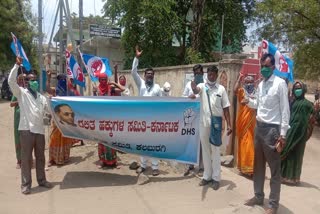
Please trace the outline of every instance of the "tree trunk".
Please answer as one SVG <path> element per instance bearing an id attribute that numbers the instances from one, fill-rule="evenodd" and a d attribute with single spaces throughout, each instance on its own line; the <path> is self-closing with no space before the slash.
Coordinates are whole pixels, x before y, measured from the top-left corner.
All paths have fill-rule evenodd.
<path id="1" fill-rule="evenodd" d="M 200 34 L 202 22 L 203 12 L 204 12 L 205 0 L 193 0 L 192 6 L 193 14 L 192 33 L 192 46 L 193 50 L 198 51 L 199 51 L 200 43 Z"/>

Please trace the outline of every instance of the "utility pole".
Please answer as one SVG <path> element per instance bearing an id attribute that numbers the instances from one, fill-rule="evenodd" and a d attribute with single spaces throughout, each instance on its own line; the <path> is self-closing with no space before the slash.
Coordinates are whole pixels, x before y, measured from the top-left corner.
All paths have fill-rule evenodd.
<path id="1" fill-rule="evenodd" d="M 79 33 L 80 49 L 81 53 L 82 51 L 83 35 L 83 21 L 82 23 L 83 19 L 83 0 L 79 0 Z M 80 87 L 80 94 L 83 95 L 83 87 Z M 79 63 L 83 72 L 84 68 L 82 64 L 83 63 Z"/>
<path id="2" fill-rule="evenodd" d="M 220 48 L 220 56 L 222 60 L 222 51 L 223 39 L 223 35 L 224 31 L 223 33 L 224 29 L 224 13 L 222 16 L 222 20 L 221 33 Z"/>
<path id="3" fill-rule="evenodd" d="M 42 0 L 38 0 L 38 38 L 38 57 L 40 80 L 40 93 L 44 92 L 43 91 L 43 77 L 42 70 L 43 66 L 42 47 L 43 40 L 42 23 Z"/>
<path id="4" fill-rule="evenodd" d="M 59 61 L 60 73 L 64 73 L 63 70 L 64 72 L 63 65 L 63 58 L 64 60 L 63 53 L 64 49 L 63 34 L 63 0 L 59 0 L 60 17 L 59 36 L 59 45 L 60 57 Z"/>

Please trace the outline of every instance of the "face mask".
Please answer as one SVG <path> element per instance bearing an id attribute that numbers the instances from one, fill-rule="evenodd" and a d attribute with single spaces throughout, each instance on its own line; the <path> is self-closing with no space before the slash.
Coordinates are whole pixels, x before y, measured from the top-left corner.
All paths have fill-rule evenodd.
<path id="1" fill-rule="evenodd" d="M 203 83 L 203 75 L 195 75 L 194 79 L 196 84 L 198 85 L 199 83 Z"/>
<path id="2" fill-rule="evenodd" d="M 245 84 L 244 87 L 248 94 L 249 93 L 250 94 L 254 92 L 254 84 L 250 83 L 249 84 Z"/>
<path id="3" fill-rule="evenodd" d="M 303 90 L 301 89 L 296 89 L 295 88 L 294 93 L 296 97 L 300 97 L 303 93 Z"/>
<path id="4" fill-rule="evenodd" d="M 217 82 L 215 81 L 213 81 L 213 82 L 208 79 L 207 78 L 207 82 L 209 85 L 213 85 Z"/>
<path id="5" fill-rule="evenodd" d="M 268 78 L 269 77 L 272 75 L 273 71 L 271 68 L 267 67 L 263 67 L 261 70 L 261 73 L 264 78 Z"/>
<path id="6" fill-rule="evenodd" d="M 29 86 L 32 91 L 36 92 L 37 91 L 39 87 L 39 83 L 38 82 L 34 80 L 35 81 L 29 81 Z"/>
<path id="7" fill-rule="evenodd" d="M 147 79 L 145 82 L 148 87 L 149 85 L 149 87 L 153 85 L 153 79 Z"/>

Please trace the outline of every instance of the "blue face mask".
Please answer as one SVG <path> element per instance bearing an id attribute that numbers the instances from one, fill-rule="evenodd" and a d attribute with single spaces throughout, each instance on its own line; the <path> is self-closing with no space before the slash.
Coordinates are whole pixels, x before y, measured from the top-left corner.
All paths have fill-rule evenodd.
<path id="1" fill-rule="evenodd" d="M 250 83 L 249 84 L 245 84 L 244 87 L 244 88 L 247 92 L 248 93 L 250 94 L 253 93 L 255 88 L 254 89 L 254 84 Z"/>
<path id="2" fill-rule="evenodd" d="M 203 80 L 203 75 L 195 75 L 194 80 L 197 85 L 200 83 L 201 83 L 205 82 Z"/>

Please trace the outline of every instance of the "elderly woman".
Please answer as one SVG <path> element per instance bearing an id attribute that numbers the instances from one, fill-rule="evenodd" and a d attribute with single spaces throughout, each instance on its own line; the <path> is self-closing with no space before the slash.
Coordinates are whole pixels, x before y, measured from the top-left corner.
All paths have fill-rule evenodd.
<path id="1" fill-rule="evenodd" d="M 289 123 L 291 128 L 288 131 L 286 137 L 286 144 L 281 154 L 281 170 L 282 182 L 286 184 L 293 185 L 298 185 L 300 181 L 300 175 L 301 175 L 303 159 L 306 143 L 312 133 L 312 128 L 313 114 L 314 110 L 313 108 L 313 104 L 305 98 L 306 89 L 305 85 L 301 82 L 296 82 L 293 86 L 292 92 L 295 98 L 291 108 L 290 123 Z"/>
<path id="2" fill-rule="evenodd" d="M 127 83 L 126 78 L 124 75 L 120 75 L 119 80 L 119 84 L 124 87 L 125 87 L 125 89 L 122 93 L 121 91 L 121 96 L 130 96 L 130 92 L 129 88 L 126 87 L 126 81 Z"/>
<path id="3" fill-rule="evenodd" d="M 238 170 L 244 175 L 249 176 L 253 176 L 254 154 L 254 132 L 256 121 L 256 110 L 250 108 L 246 105 L 240 104 L 238 110 L 237 114 L 236 131 L 236 136 L 238 145 L 237 166 Z M 245 98 L 249 98 L 250 96 L 252 99 L 255 95 L 255 90 L 254 77 L 250 76 L 243 77 L 245 76 L 240 75 L 235 85 L 234 89 L 234 93 L 237 97 L 239 103 Z M 244 77 L 244 82 L 241 88 L 240 86 L 240 80 Z"/>

